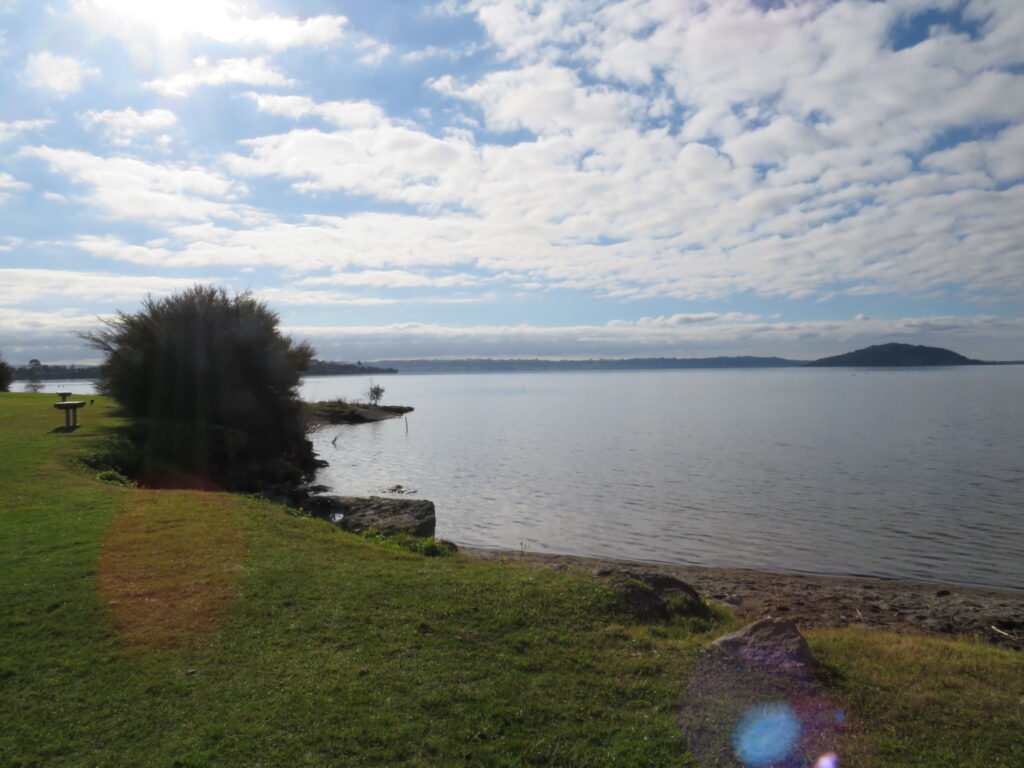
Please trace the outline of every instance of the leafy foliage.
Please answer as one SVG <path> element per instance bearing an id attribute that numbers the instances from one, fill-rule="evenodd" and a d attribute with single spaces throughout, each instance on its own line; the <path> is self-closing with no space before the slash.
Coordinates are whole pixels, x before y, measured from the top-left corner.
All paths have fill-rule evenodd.
<path id="1" fill-rule="evenodd" d="M 8 364 L 0 358 L 0 391 L 9 391 L 9 389 L 14 377 L 14 372 L 10 365 Z"/>
<path id="2" fill-rule="evenodd" d="M 107 355 L 100 368 L 99 391 L 116 399 L 131 422 L 126 434 L 139 452 L 138 478 L 153 485 L 212 484 L 236 490 L 255 490 L 270 484 L 296 484 L 312 475 L 317 463 L 303 426 L 302 405 L 295 388 L 315 351 L 305 342 L 296 344 L 278 331 L 278 315 L 247 293 L 230 296 L 222 289 L 199 285 L 164 299 L 148 298 L 137 313 L 120 312 L 100 331 L 83 335 L 84 339 Z"/>
<path id="3" fill-rule="evenodd" d="M 366 393 L 368 399 L 371 405 L 377 405 L 379 402 L 385 391 L 384 387 L 378 384 L 371 382 Z"/>

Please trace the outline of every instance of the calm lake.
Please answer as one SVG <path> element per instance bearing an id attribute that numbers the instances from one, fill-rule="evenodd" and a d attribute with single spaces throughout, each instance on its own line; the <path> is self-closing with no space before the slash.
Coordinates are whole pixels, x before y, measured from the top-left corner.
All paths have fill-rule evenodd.
<path id="1" fill-rule="evenodd" d="M 408 417 L 375 424 L 325 427 L 312 436 L 319 455 L 331 463 L 318 480 L 345 495 L 370 495 L 400 483 L 437 504 L 438 537 L 470 545 L 688 564 L 841 575 L 860 575 L 1024 590 L 1024 366 L 906 369 L 775 369 L 378 376 L 373 380 L 387 388 L 382 402 L 416 407 Z M 362 399 L 370 377 L 312 377 L 302 385 L 304 399 Z M 93 391 L 90 382 L 65 383 L 76 393 Z M 44 392 L 58 391 L 60 382 L 48 382 Z"/>
<path id="2" fill-rule="evenodd" d="M 382 402 L 416 407 L 408 417 L 369 425 L 325 427 L 313 436 L 318 454 L 331 463 L 319 480 L 345 495 L 380 494 L 380 489 L 400 484 L 437 504 L 438 536 L 461 544 L 690 564 L 843 575 L 858 575 L 1024 589 L 1024 366 L 913 369 L 773 369 L 382 376 L 374 380 L 387 388 Z M 361 399 L 370 377 L 317 377 L 306 380 L 301 391 L 306 400 Z"/>

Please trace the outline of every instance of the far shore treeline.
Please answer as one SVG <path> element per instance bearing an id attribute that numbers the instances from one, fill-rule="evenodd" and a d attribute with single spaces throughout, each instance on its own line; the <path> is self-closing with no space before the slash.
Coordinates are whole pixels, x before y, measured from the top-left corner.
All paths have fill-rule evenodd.
<path id="1" fill-rule="evenodd" d="M 658 357 L 652 358 L 551 360 L 542 358 L 522 359 L 469 358 L 459 359 L 394 359 L 360 362 L 311 360 L 304 376 L 373 375 L 433 373 L 496 373 L 505 372 L 724 369 L 821 367 L 904 367 L 970 365 L 1024 365 L 1024 361 L 983 361 L 968 358 L 948 349 L 898 343 L 888 343 L 868 347 L 843 354 L 810 361 L 768 356 L 722 356 L 699 358 Z M 100 366 L 47 364 L 32 361 L 29 365 L 11 366 L 14 380 L 85 380 L 99 378 Z"/>

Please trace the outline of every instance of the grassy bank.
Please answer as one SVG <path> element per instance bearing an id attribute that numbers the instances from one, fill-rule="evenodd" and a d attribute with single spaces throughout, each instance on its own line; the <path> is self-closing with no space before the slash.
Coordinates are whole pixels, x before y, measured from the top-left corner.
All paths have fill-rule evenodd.
<path id="1" fill-rule="evenodd" d="M 50 431 L 61 422 L 47 395 L 0 394 L 0 594 L 3 628 L 0 652 L 0 766 L 596 765 L 696 765 L 676 724 L 678 704 L 709 640 L 734 624 L 677 617 L 671 624 L 637 625 L 609 590 L 585 576 L 454 557 L 430 558 L 386 548 L 254 499 L 217 493 L 141 490 L 102 483 L 68 461 L 112 422 L 102 399 L 82 411 L 83 428 L 69 435 Z M 1024 765 L 1019 735 L 1024 727 L 1024 664 L 1019 654 L 972 644 L 849 631 L 811 633 L 812 648 L 827 665 L 826 693 L 849 717 L 848 733 L 834 749 L 857 766 Z"/>

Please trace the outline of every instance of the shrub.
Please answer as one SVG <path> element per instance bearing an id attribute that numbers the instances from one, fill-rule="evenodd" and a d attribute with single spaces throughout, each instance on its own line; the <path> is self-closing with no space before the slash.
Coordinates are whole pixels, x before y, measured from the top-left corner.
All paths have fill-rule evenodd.
<path id="1" fill-rule="evenodd" d="M 0 358 L 0 391 L 9 391 L 12 382 L 14 378 L 14 372 L 10 365 L 8 364 Z"/>
<path id="2" fill-rule="evenodd" d="M 377 405 L 385 392 L 384 387 L 378 384 L 375 384 L 371 381 L 366 393 L 368 400 L 371 405 Z"/>
<path id="3" fill-rule="evenodd" d="M 124 487 L 131 487 L 135 484 L 124 475 L 114 470 L 105 470 L 98 473 L 95 477 L 98 481 Z"/>
<path id="4" fill-rule="evenodd" d="M 295 486 L 309 479 L 319 464 L 306 437 L 296 385 L 315 351 L 305 342 L 296 344 L 278 331 L 278 315 L 247 293 L 230 296 L 222 289 L 198 285 L 164 299 L 147 298 L 138 313 L 119 312 L 102 330 L 81 336 L 107 356 L 100 368 L 98 391 L 117 400 L 129 422 L 125 434 L 139 452 L 138 480 L 155 485 L 212 484 L 234 490 L 257 490 L 268 485 Z"/>

